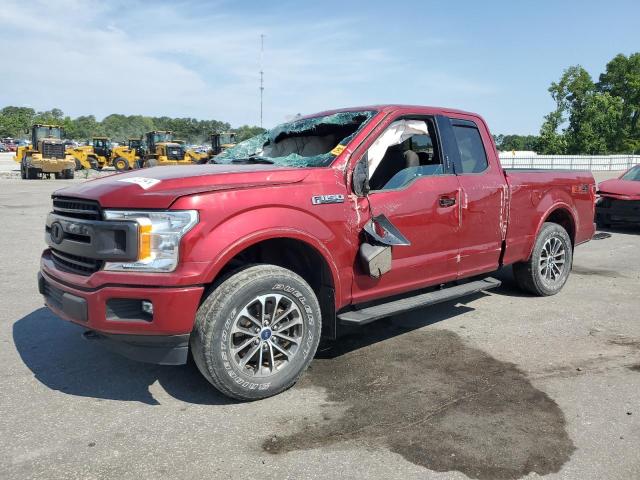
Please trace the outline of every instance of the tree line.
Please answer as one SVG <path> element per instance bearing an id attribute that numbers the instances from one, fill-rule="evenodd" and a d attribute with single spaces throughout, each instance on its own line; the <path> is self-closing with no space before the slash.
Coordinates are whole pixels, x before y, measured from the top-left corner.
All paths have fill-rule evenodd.
<path id="1" fill-rule="evenodd" d="M 496 144 L 500 150 L 533 150 L 541 154 L 640 154 L 640 53 L 634 53 L 628 56 L 621 54 L 617 55 L 607 64 L 604 72 L 600 74 L 596 82 L 581 65 L 571 66 L 565 70 L 558 81 L 552 83 L 548 90 L 555 104 L 554 110 L 545 116 L 538 136 L 506 135 L 495 136 Z"/>
<path id="2" fill-rule="evenodd" d="M 93 115 L 81 116 L 74 118 L 65 115 L 63 111 L 57 108 L 45 111 L 36 111 L 32 108 L 24 107 L 6 106 L 0 110 L 0 137 L 28 138 L 27 132 L 34 123 L 61 125 L 65 131 L 65 138 L 77 140 L 87 140 L 94 136 L 105 136 L 118 141 L 124 141 L 129 138 L 139 138 L 146 132 L 154 130 L 172 130 L 176 139 L 182 139 L 190 143 L 208 143 L 210 133 L 234 131 L 239 142 L 264 131 L 259 127 L 246 125 L 232 129 L 229 123 L 217 120 L 202 120 L 191 118 L 152 117 L 139 115 L 132 115 L 112 114 L 99 121 Z"/>

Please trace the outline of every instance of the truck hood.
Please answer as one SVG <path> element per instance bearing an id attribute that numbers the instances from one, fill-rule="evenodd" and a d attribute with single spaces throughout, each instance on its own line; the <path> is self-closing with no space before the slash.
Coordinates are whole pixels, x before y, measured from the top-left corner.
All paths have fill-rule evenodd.
<path id="1" fill-rule="evenodd" d="M 620 198 L 628 197 L 629 200 L 636 200 L 640 199 L 640 181 L 636 181 L 616 179 L 612 179 L 601 182 L 598 189 L 601 195 L 608 195 Z"/>
<path id="2" fill-rule="evenodd" d="M 166 209 L 179 197 L 200 193 L 232 189 L 240 189 L 296 183 L 302 181 L 310 172 L 306 169 L 280 167 L 272 165 L 238 165 L 207 164 L 184 166 L 162 166 L 135 170 L 99 178 L 56 191 L 54 195 L 73 197 L 98 201 L 102 207 L 115 208 Z"/>

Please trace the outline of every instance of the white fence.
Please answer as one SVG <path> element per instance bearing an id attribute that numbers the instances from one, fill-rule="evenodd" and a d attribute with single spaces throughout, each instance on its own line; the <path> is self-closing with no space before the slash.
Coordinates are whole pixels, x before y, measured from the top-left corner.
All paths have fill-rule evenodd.
<path id="1" fill-rule="evenodd" d="M 593 171 L 602 170 L 610 170 L 615 171 L 622 170 L 626 170 L 632 166 L 640 164 L 640 155 L 619 155 L 601 156 L 573 155 L 551 155 L 515 156 L 510 153 L 506 152 L 500 154 L 501 165 L 505 168 L 562 169 L 577 170 L 589 170 Z"/>

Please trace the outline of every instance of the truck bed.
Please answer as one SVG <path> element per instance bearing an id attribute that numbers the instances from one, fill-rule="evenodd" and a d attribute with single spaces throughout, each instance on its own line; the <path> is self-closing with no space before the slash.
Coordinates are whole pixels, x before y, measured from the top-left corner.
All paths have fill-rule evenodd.
<path id="1" fill-rule="evenodd" d="M 529 169 L 504 169 L 509 191 L 508 214 L 508 224 L 505 242 L 504 264 L 514 263 L 528 256 L 543 219 L 559 207 L 570 214 L 573 224 L 568 230 L 576 245 L 590 240 L 595 232 L 593 212 L 595 188 L 595 179 L 590 171 Z"/>

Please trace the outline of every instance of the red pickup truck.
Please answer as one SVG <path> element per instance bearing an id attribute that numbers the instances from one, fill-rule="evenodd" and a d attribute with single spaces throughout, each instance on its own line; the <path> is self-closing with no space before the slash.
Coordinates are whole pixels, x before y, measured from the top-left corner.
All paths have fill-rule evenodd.
<path id="1" fill-rule="evenodd" d="M 277 394 L 295 383 L 314 356 L 321 335 L 335 338 L 340 325 L 363 325 L 380 318 L 495 287 L 500 283 L 486 275 L 512 264 L 518 285 L 535 295 L 553 295 L 563 287 L 570 273 L 574 246 L 592 239 L 596 182 L 589 172 L 533 171 L 505 171 L 500 165 L 493 139 L 483 119 L 475 114 L 443 108 L 391 105 L 328 111 L 294 120 L 230 148 L 205 165 L 160 167 L 117 174 L 68 187 L 53 194 L 53 208 L 46 221 L 46 250 L 42 253 L 39 289 L 48 305 L 58 316 L 87 328 L 85 336 L 134 359 L 161 364 L 183 364 L 190 352 L 203 375 L 224 394 L 239 399 L 255 399 Z"/>

